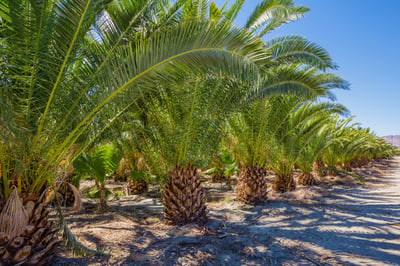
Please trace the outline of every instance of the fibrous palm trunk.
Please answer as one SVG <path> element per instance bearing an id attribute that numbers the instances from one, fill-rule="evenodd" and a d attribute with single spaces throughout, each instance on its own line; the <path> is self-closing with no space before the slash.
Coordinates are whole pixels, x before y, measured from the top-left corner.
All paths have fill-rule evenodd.
<path id="1" fill-rule="evenodd" d="M 243 168 L 240 173 L 238 184 L 236 190 L 236 199 L 243 202 L 247 203 L 251 203 L 264 202 L 267 200 L 267 180 L 265 179 L 266 171 L 265 169 L 258 167 L 248 166 L 250 167 Z"/>
<path id="2" fill-rule="evenodd" d="M 298 183 L 301 185 L 306 186 L 311 186 L 316 185 L 317 181 L 312 173 L 301 173 L 298 179 Z"/>
<path id="3" fill-rule="evenodd" d="M 142 194 L 146 193 L 148 189 L 148 185 L 146 181 L 141 179 L 137 179 L 135 180 L 129 179 L 126 185 L 126 194 L 129 195 L 135 195 Z"/>
<path id="4" fill-rule="evenodd" d="M 206 222 L 207 218 L 205 195 L 201 183 L 200 178 L 195 169 L 191 166 L 184 168 L 176 167 L 171 173 L 163 190 L 164 218 L 166 223 L 175 224 L 186 224 L 195 222 L 201 224 Z"/>
<path id="5" fill-rule="evenodd" d="M 325 165 L 323 161 L 320 159 L 319 159 L 313 163 L 313 171 L 319 175 L 321 177 L 323 177 L 327 175 L 327 171 L 324 169 Z"/>
<path id="6" fill-rule="evenodd" d="M 74 205 L 75 199 L 75 195 L 73 189 L 71 188 L 72 182 L 73 184 L 73 179 L 76 175 L 76 173 L 69 173 L 71 174 L 66 174 L 65 178 L 63 179 L 59 185 L 58 192 L 60 194 L 61 198 L 61 205 L 65 207 L 71 207 Z"/>
<path id="7" fill-rule="evenodd" d="M 15 195 L 10 197 L 7 202 L 0 211 L 1 226 L 0 231 L 0 265 L 14 265 L 18 264 L 29 265 L 47 265 L 55 256 L 55 248 L 60 242 L 58 235 L 58 231 L 55 227 L 52 221 L 48 221 L 48 211 L 45 207 L 45 203 L 41 201 L 29 201 L 23 205 L 15 189 Z M 18 224 L 18 229 L 16 230 L 15 224 Z"/>
<path id="8" fill-rule="evenodd" d="M 122 158 L 119 163 L 119 165 L 117 169 L 114 173 L 113 177 L 115 182 L 123 182 L 127 181 L 130 174 L 131 170 L 129 163 L 129 160 L 125 158 Z"/>
<path id="9" fill-rule="evenodd" d="M 273 187 L 275 191 L 283 193 L 285 192 L 292 191 L 296 189 L 296 185 L 293 176 L 293 174 L 277 174 L 274 182 Z"/>

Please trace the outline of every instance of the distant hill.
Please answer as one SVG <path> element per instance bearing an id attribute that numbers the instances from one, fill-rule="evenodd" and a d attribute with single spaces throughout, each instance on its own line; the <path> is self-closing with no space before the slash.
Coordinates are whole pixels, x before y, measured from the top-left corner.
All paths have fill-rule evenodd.
<path id="1" fill-rule="evenodd" d="M 383 139 L 384 139 L 388 142 L 395 146 L 400 147 L 400 135 L 392 135 L 388 136 L 384 136 Z"/>

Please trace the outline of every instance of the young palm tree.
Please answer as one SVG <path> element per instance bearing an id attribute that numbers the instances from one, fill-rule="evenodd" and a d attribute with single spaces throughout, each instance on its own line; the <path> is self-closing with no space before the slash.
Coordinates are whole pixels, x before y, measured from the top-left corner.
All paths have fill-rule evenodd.
<path id="1" fill-rule="evenodd" d="M 107 175 L 114 173 L 118 166 L 122 156 L 121 152 L 119 152 L 111 145 L 104 145 L 97 148 L 92 155 L 84 153 L 74 161 L 74 167 L 79 174 L 87 176 L 94 177 L 99 189 L 100 199 L 98 207 L 98 212 L 105 212 L 108 208 L 106 200 L 106 189 L 105 184 Z"/>
<path id="2" fill-rule="evenodd" d="M 317 69 L 323 70 L 336 67 L 332 62 L 328 54 L 320 47 L 299 36 L 285 36 L 269 40 L 266 44 L 266 48 L 271 57 L 266 61 L 267 71 L 264 79 L 265 83 L 260 88 L 266 88 L 263 95 L 292 92 L 302 95 L 314 96 L 324 94 L 330 94 L 322 84 L 318 84 L 318 78 L 314 79 L 313 75 L 318 73 Z M 249 121 L 257 116 L 254 112 L 254 117 L 245 111 L 246 115 L 239 115 L 236 122 L 231 121 L 230 125 L 235 132 L 233 140 L 234 152 L 243 167 L 237 191 L 237 199 L 247 202 L 266 200 L 266 184 L 264 178 L 264 174 L 266 146 L 261 143 L 261 139 L 266 138 L 263 128 L 268 123 L 254 123 Z M 266 0 L 261 2 L 250 15 L 245 26 L 248 31 L 261 37 L 289 22 L 294 21 L 304 16 L 308 8 L 294 5 L 293 1 L 287 0 L 270 1 Z M 271 68 L 274 69 L 279 68 L 281 84 L 267 75 Z M 330 76 L 330 81 L 328 87 L 343 81 L 327 73 L 326 79 Z M 245 136 L 250 134 L 253 141 L 247 142 L 237 135 Z M 241 7 L 244 1 L 235 1 L 235 6 Z M 248 123 L 246 128 L 243 124 Z M 249 140 L 248 136 L 243 138 Z"/>
<path id="3" fill-rule="evenodd" d="M 340 117 L 337 117 L 332 121 L 331 130 L 332 133 L 330 137 L 334 140 L 323 152 L 321 157 L 324 163 L 327 167 L 327 174 L 332 175 L 336 175 L 337 172 L 335 172 L 336 167 L 340 165 L 340 157 L 344 150 L 346 145 L 351 142 L 349 137 L 349 133 L 358 125 L 356 124 L 350 124 L 353 118 L 353 116 L 345 120 L 340 119 Z"/>

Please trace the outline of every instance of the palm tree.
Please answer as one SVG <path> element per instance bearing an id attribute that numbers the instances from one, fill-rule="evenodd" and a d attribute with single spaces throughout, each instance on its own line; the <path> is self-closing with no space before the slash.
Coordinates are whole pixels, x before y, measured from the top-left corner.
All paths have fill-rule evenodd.
<path id="1" fill-rule="evenodd" d="M 331 123 L 327 122 L 319 129 L 319 131 L 312 135 L 307 144 L 303 148 L 300 152 L 295 163 L 302 172 L 298 178 L 298 182 L 300 185 L 309 186 L 316 185 L 317 181 L 314 175 L 313 171 L 318 174 L 322 171 L 319 167 L 319 162 L 323 160 L 320 159 L 323 151 L 335 140 L 332 135 L 333 134 L 332 129 Z"/>
<path id="2" fill-rule="evenodd" d="M 92 155 L 83 153 L 74 161 L 74 167 L 76 171 L 82 175 L 94 177 L 99 189 L 100 199 L 98 207 L 98 212 L 105 212 L 108 208 L 106 200 L 106 189 L 105 184 L 107 175 L 109 175 L 114 172 L 117 168 L 121 159 L 122 154 L 111 145 L 104 145 L 97 148 Z"/>
<path id="3" fill-rule="evenodd" d="M 322 138 L 321 133 L 325 131 L 328 123 L 333 115 L 346 113 L 346 108 L 336 103 L 324 102 L 326 103 L 305 102 L 298 108 L 289 114 L 287 120 L 283 120 L 279 129 L 275 135 L 271 147 L 269 158 L 272 168 L 277 176 L 274 183 L 275 190 L 282 192 L 293 190 L 295 188 L 295 184 L 292 173 L 295 163 L 303 172 L 299 178 L 299 183 L 308 185 L 316 182 L 311 173 L 313 163 L 319 155 L 321 151 L 328 143 Z"/>
<path id="4" fill-rule="evenodd" d="M 205 196 L 201 184 L 197 169 L 208 165 L 209 161 L 217 152 L 224 120 L 234 111 L 236 106 L 242 99 L 242 95 L 245 91 L 232 78 L 222 77 L 215 78 L 211 75 L 204 79 L 189 77 L 177 83 L 158 87 L 159 96 L 153 96 L 152 101 L 148 101 L 142 109 L 146 114 L 146 119 L 132 125 L 138 134 L 141 125 L 141 150 L 145 155 L 146 161 L 152 168 L 159 169 L 168 177 L 163 190 L 164 217 L 166 222 L 176 224 L 184 224 L 194 222 L 202 223 L 206 221 L 206 215 Z"/>
<path id="5" fill-rule="evenodd" d="M 2 0 L 0 4 L 1 40 L 0 62 L 2 66 L 0 73 L 1 93 L 0 104 L 2 173 L 0 196 L 3 207 L 0 214 L 13 222 L 26 206 L 10 216 L 6 207 L 18 201 L 16 196 L 10 197 L 13 185 L 24 202 L 34 202 L 34 215 L 39 214 L 39 220 L 28 215 L 20 227 L 31 226 L 34 230 L 24 237 L 20 249 L 23 253 L 10 250 L 8 258 L 2 258 L 5 264 L 14 263 L 44 263 L 50 259 L 54 246 L 58 241 L 50 241 L 42 247 L 27 245 L 40 224 L 48 229 L 39 239 L 55 239 L 56 235 L 43 207 L 47 204 L 38 197 L 68 165 L 60 173 L 57 169 L 66 154 L 75 143 L 79 142 L 79 149 L 71 162 L 94 143 L 95 139 L 122 113 L 155 84 L 162 84 L 179 78 L 182 71 L 203 75 L 211 69 L 225 69 L 227 64 L 232 68 L 251 67 L 265 57 L 260 54 L 262 42 L 243 31 L 226 26 L 221 27 L 205 22 L 188 21 L 179 25 L 161 26 L 151 33 L 145 31 L 146 21 L 168 1 L 128 1 L 68 0 L 35 2 L 24 0 Z M 178 1 L 164 10 L 163 21 L 167 24 L 177 18 L 175 10 L 179 10 L 185 1 Z M 10 239 L 0 245 L 1 250 L 8 250 L 9 242 L 21 236 L 8 227 L 1 230 Z M 244 58 L 243 52 L 251 49 L 255 53 Z M 130 98 L 125 97 L 128 92 Z"/>
<path id="6" fill-rule="evenodd" d="M 294 162 L 295 156 L 289 162 L 287 157 L 294 153 L 293 149 L 297 148 L 295 138 L 291 136 L 294 126 L 289 119 L 294 112 L 300 108 L 305 101 L 311 101 L 319 96 L 332 96 L 330 89 L 336 87 L 346 89 L 349 84 L 335 75 L 320 73 L 316 70 L 304 69 L 300 70 L 295 67 L 286 67 L 282 77 L 287 76 L 287 82 L 283 83 L 276 80 L 269 81 L 267 88 L 272 89 L 272 93 L 276 94 L 279 89 L 286 95 L 276 96 L 268 96 L 268 89 L 261 95 L 267 95 L 264 99 L 258 100 L 243 108 L 229 122 L 231 140 L 229 145 L 239 164 L 243 170 L 240 177 L 236 193 L 237 199 L 246 202 L 265 201 L 267 197 L 266 192 L 265 170 L 258 170 L 264 168 L 272 168 L 283 177 L 291 173 Z M 293 189 L 294 182 L 289 177 L 288 181 Z M 302 96 L 288 95 L 288 91 Z M 273 87 L 273 81 L 276 81 L 277 86 Z"/>

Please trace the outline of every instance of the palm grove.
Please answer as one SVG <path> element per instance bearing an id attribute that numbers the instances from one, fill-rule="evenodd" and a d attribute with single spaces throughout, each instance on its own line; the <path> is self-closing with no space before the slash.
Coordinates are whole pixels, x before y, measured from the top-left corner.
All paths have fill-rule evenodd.
<path id="1" fill-rule="evenodd" d="M 348 89 L 348 82 L 329 72 L 336 67 L 326 50 L 302 37 L 296 35 L 269 38 L 268 33 L 305 15 L 309 8 L 295 5 L 292 0 L 264 0 L 251 12 L 244 27 L 237 26 L 233 23 L 245 0 L 236 0 L 219 8 L 213 1 L 199 0 L 57 0 L 0 0 L 0 85 L 0 261 L 5 264 L 18 263 L 34 264 L 48 262 L 54 255 L 55 247 L 60 243 L 59 230 L 48 218 L 50 201 L 59 204 L 63 199 L 57 191 L 74 175 L 90 175 L 96 178 L 101 199 L 98 211 L 107 210 L 105 179 L 114 172 L 129 176 L 128 182 L 132 187 L 139 183 L 143 189 L 148 181 L 161 183 L 165 222 L 176 224 L 205 223 L 207 218 L 206 201 L 198 169 L 212 168 L 225 154 L 240 168 L 239 180 L 235 191 L 237 200 L 249 203 L 267 201 L 267 183 L 264 177 L 268 171 L 273 171 L 276 177 L 272 188 L 283 193 L 297 188 L 292 172 L 295 165 L 302 173 L 298 181 L 303 185 L 313 185 L 316 181 L 314 173 L 328 171 L 345 171 L 374 159 L 393 155 L 394 149 L 367 129 L 363 129 L 344 116 L 349 112 L 334 100 L 332 89 Z"/>

